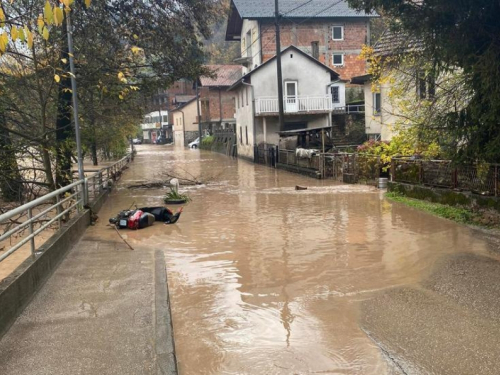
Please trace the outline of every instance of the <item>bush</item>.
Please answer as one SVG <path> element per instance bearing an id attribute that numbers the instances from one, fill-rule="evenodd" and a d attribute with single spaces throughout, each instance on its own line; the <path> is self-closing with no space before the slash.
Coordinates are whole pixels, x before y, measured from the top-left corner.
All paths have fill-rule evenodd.
<path id="1" fill-rule="evenodd" d="M 201 144 L 205 146 L 211 146 L 213 144 L 214 140 L 214 136 L 210 135 L 203 138 Z"/>

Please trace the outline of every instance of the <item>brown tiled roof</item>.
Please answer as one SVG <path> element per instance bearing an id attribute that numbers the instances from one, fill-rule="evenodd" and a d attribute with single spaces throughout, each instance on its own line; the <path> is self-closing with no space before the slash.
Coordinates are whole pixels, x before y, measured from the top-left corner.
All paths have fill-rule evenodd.
<path id="1" fill-rule="evenodd" d="M 423 45 L 416 37 L 410 36 L 405 33 L 400 31 L 386 30 L 380 38 L 374 45 L 374 53 L 379 56 L 391 56 L 417 51 L 422 49 Z"/>
<path id="2" fill-rule="evenodd" d="M 200 80 L 202 86 L 207 87 L 229 87 L 242 77 L 242 66 L 238 65 L 208 65 L 205 67 L 214 73 L 214 78 L 206 77 L 201 77 Z"/>

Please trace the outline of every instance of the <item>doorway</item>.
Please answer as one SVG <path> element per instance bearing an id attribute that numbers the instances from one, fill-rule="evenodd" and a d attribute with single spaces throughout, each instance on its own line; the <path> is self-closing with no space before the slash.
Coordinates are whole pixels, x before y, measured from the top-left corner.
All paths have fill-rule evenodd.
<path id="1" fill-rule="evenodd" d="M 298 85 L 297 81 L 289 81 L 285 83 L 285 111 L 289 113 L 294 112 L 298 112 L 298 97 L 297 93 L 298 93 L 297 85 Z"/>

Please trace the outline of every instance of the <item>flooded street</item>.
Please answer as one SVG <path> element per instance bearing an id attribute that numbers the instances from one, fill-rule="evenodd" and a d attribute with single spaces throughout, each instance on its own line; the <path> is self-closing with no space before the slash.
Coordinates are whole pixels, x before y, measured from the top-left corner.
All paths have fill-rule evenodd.
<path id="1" fill-rule="evenodd" d="M 215 153 L 162 146 L 140 146 L 134 163 L 100 214 L 102 220 L 134 203 L 140 206 L 162 205 L 163 190 L 129 190 L 123 186 L 144 180 L 159 179 L 159 174 L 165 171 L 209 179 L 208 185 L 182 187 L 192 200 L 186 207 L 179 223 L 172 226 L 158 225 L 135 232 L 123 232 L 137 251 L 145 246 L 163 250 L 166 258 L 178 364 L 180 374 L 387 374 L 400 373 L 401 368 L 394 367 L 374 340 L 378 331 L 371 332 L 370 324 L 384 325 L 372 319 L 384 314 L 369 308 L 371 300 L 391 289 L 420 283 L 430 276 L 435 265 L 446 255 L 468 253 L 496 259 L 489 243 L 471 229 L 387 201 L 377 189 L 361 185 L 345 185 L 330 181 L 321 181 L 229 158 Z M 308 186 L 308 191 L 295 191 L 295 185 Z M 367 310 L 371 314 L 369 319 L 362 316 Z"/>

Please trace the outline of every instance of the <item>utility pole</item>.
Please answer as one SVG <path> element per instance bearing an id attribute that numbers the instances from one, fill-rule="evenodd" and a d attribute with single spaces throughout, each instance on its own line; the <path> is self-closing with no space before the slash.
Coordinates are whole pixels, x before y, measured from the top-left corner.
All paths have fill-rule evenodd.
<path id="1" fill-rule="evenodd" d="M 282 76 L 281 53 L 280 28 L 279 0 L 275 0 L 275 15 L 276 37 L 276 48 L 277 68 L 278 90 L 278 96 L 279 118 L 279 127 L 280 131 L 284 131 L 284 106 L 283 83 Z"/>
<path id="2" fill-rule="evenodd" d="M 198 122 L 199 142 L 200 142 L 199 145 L 201 145 L 202 139 L 202 132 L 200 104 L 200 96 L 198 82 L 198 77 L 196 80 L 195 89 L 196 87 L 197 103 L 197 108 Z"/>
<path id="3" fill-rule="evenodd" d="M 73 107 L 73 114 L 75 126 L 75 131 L 77 147 L 78 166 L 79 180 L 85 180 L 81 143 L 78 110 L 77 86 L 76 81 L 74 59 L 74 54 L 72 32 L 72 27 L 71 23 L 70 12 L 66 12 L 67 35 L 68 39 L 68 51 L 70 67 L 70 75 L 72 91 Z M 84 205 L 88 204 L 88 198 L 86 193 L 86 189 L 84 187 L 83 197 Z"/>
<path id="4" fill-rule="evenodd" d="M 158 108 L 159 117 L 159 121 L 160 137 L 162 137 L 164 132 L 163 129 L 162 113 L 161 104 L 161 99 L 160 94 L 158 94 L 159 110 Z M 166 130 L 165 132 L 165 139 L 166 137 Z"/>

